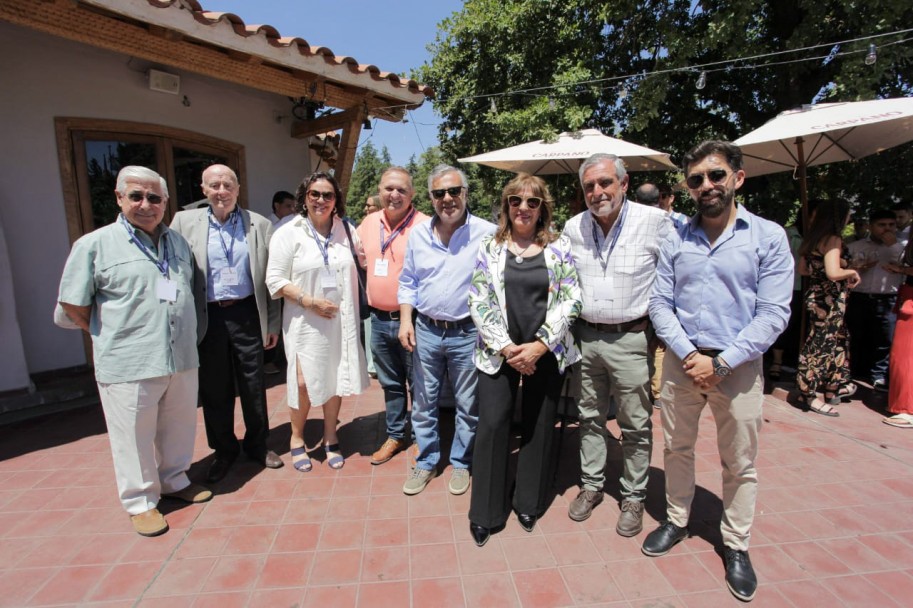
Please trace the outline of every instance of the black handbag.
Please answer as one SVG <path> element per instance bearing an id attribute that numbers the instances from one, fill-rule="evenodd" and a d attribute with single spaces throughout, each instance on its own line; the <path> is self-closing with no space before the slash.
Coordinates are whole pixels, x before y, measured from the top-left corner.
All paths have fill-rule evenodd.
<path id="1" fill-rule="evenodd" d="M 361 320 L 365 320 L 371 315 L 366 293 L 366 289 L 367 271 L 361 266 L 355 249 L 348 220 L 343 219 L 342 222 L 347 235 L 350 250 L 353 257 L 358 275 L 359 291 L 359 310 Z"/>

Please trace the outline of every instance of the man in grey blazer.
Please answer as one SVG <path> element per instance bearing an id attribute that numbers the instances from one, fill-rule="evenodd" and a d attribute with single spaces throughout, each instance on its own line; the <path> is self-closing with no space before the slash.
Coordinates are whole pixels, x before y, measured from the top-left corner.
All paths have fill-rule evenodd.
<path id="1" fill-rule="evenodd" d="M 277 454 L 266 447 L 269 428 L 263 367 L 264 349 L 273 349 L 277 343 L 281 320 L 278 300 L 270 299 L 265 283 L 265 276 L 272 225 L 265 217 L 238 207 L 239 184 L 235 171 L 223 165 L 211 165 L 202 174 L 202 190 L 209 202 L 207 207 L 179 212 L 174 218 L 170 227 L 184 237 L 190 245 L 195 259 L 198 348 L 200 361 L 199 388 L 208 442 L 215 454 L 206 479 L 215 483 L 225 476 L 242 449 L 252 459 L 269 468 L 278 468 L 284 465 Z M 246 431 L 240 446 L 234 431 L 235 385 L 238 389 Z"/>

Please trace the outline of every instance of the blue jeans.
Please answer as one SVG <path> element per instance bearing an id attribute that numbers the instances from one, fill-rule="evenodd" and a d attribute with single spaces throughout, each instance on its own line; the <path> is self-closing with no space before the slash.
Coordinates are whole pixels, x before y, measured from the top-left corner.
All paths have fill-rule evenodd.
<path id="1" fill-rule="evenodd" d="M 850 363 L 853 377 L 858 377 L 866 379 L 887 381 L 888 375 L 890 352 L 896 321 L 896 315 L 893 311 L 896 300 L 896 295 L 873 295 L 855 292 L 850 292 L 845 317 L 846 324 L 850 334 Z"/>
<path id="2" fill-rule="evenodd" d="M 372 311 L 370 318 L 371 331 L 370 340 L 370 350 L 373 351 L 374 362 L 378 380 L 384 392 L 387 436 L 399 440 L 404 440 L 408 408 L 407 403 L 406 388 L 408 383 L 411 398 L 414 403 L 414 389 L 412 377 L 412 354 L 403 348 L 399 340 L 398 335 L 400 325 L 399 321 L 379 317 Z"/>
<path id="3" fill-rule="evenodd" d="M 413 429 L 419 449 L 417 468 L 433 470 L 440 460 L 439 401 L 445 369 L 449 376 L 454 395 L 456 409 L 455 432 L 450 455 L 450 462 L 454 468 L 468 469 L 471 464 L 473 445 L 478 422 L 477 371 L 473 361 L 473 354 L 478 330 L 470 322 L 463 328 L 443 329 L 426 323 L 419 316 L 415 323 L 416 346 L 413 353 L 415 392 L 412 415 Z"/>

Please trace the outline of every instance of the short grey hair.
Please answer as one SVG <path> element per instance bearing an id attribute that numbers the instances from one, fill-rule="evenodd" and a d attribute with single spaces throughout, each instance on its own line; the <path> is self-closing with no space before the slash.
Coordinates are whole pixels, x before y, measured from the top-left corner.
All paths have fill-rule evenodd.
<path id="1" fill-rule="evenodd" d="M 117 175 L 115 191 L 122 195 L 126 194 L 126 184 L 128 180 L 132 180 L 144 182 L 153 182 L 158 181 L 164 198 L 169 198 L 169 195 L 166 181 L 162 176 L 153 170 L 142 166 L 129 165 L 122 168 Z"/>
<path id="2" fill-rule="evenodd" d="M 606 162 L 615 164 L 616 176 L 619 181 L 624 179 L 627 174 L 625 166 L 622 160 L 616 155 L 604 153 L 595 153 L 582 162 L 579 169 L 579 179 L 582 185 L 584 173 L 591 167 Z"/>
<path id="3" fill-rule="evenodd" d="M 464 172 L 452 166 L 445 164 L 440 164 L 435 167 L 429 175 L 428 180 L 428 191 L 432 190 L 433 182 L 446 174 L 451 173 L 457 173 L 460 177 L 462 187 L 468 190 L 468 180 Z"/>
<path id="4" fill-rule="evenodd" d="M 652 206 L 658 206 L 661 194 L 659 188 L 655 185 L 651 183 L 644 183 L 635 190 L 634 200 L 639 203 Z"/>

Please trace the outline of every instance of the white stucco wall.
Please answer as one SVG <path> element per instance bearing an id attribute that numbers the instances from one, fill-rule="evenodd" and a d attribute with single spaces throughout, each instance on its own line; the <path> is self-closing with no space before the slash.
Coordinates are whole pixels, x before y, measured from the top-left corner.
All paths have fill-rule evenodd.
<path id="1" fill-rule="evenodd" d="M 181 96 L 149 91 L 144 73 L 149 64 L 126 56 L 96 49 L 0 22 L 0 175 L 0 220 L 5 229 L 14 294 L 28 371 L 32 373 L 86 363 L 79 333 L 60 329 L 51 322 L 60 274 L 70 246 L 63 203 L 54 118 L 59 116 L 126 120 L 178 127 L 245 145 L 247 187 L 250 208 L 268 216 L 273 192 L 280 189 L 293 191 L 309 170 L 307 141 L 291 139 L 289 117 L 277 124 L 275 115 L 290 116 L 290 101 L 282 96 L 262 93 L 167 68 L 181 76 Z M 0 340 L 13 333 L 4 315 L 0 329 Z M 191 100 L 190 108 L 181 104 L 184 94 Z"/>

